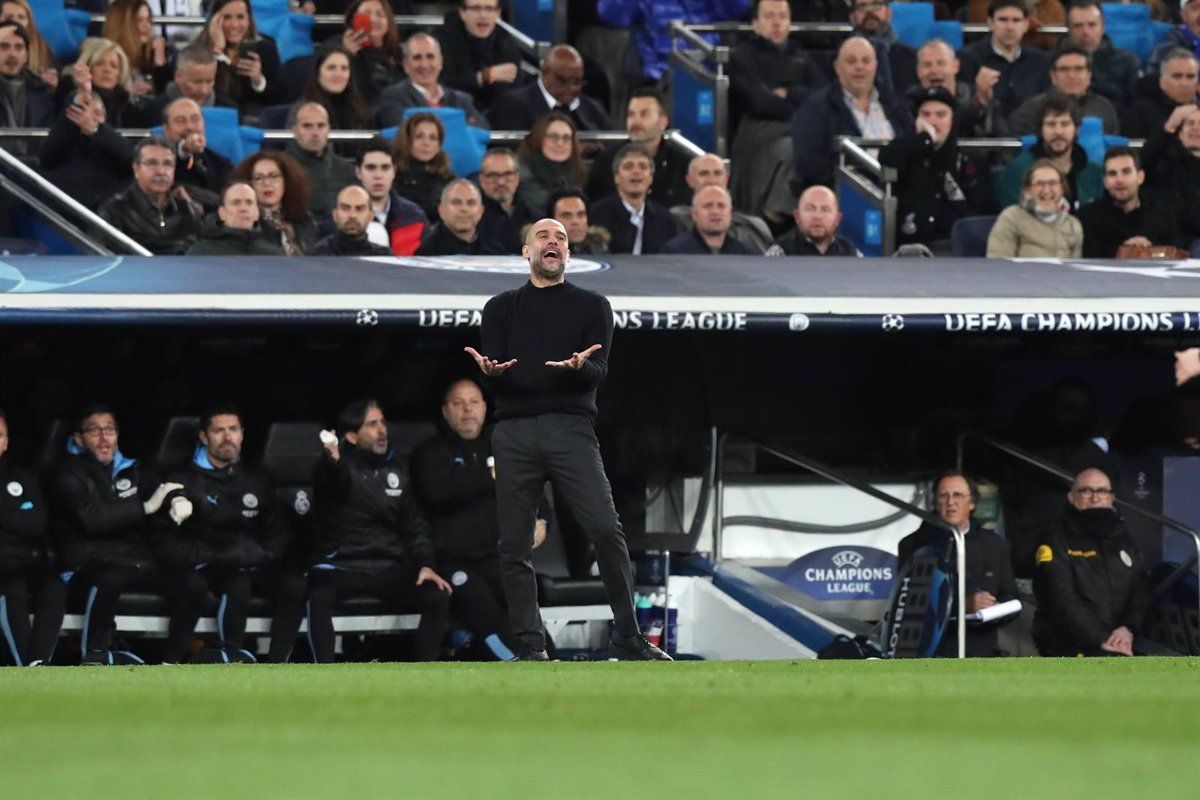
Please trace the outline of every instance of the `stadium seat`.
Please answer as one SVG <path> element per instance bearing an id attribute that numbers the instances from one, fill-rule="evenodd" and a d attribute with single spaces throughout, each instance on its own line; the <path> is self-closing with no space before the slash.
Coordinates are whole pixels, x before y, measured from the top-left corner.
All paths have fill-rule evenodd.
<path id="1" fill-rule="evenodd" d="M 245 157 L 259 151 L 264 137 L 262 128 L 238 125 L 238 109 L 225 107 L 210 107 L 202 109 L 208 147 L 228 159 L 235 165 L 241 162 Z M 152 129 L 153 135 L 163 136 L 162 125 Z"/>
<path id="2" fill-rule="evenodd" d="M 440 118 L 445 128 L 445 136 L 443 148 L 449 157 L 453 171 L 460 177 L 470 176 L 478 172 L 490 138 L 490 131 L 471 126 L 466 123 L 465 113 L 462 109 L 450 108 L 410 107 L 404 111 L 404 119 L 416 113 L 432 113 Z M 399 128 L 391 126 L 380 133 L 389 140 L 393 140 Z"/>
<path id="3" fill-rule="evenodd" d="M 66 441 L 71 432 L 71 421 L 65 418 L 56 418 L 51 423 L 38 454 L 37 461 L 41 470 L 48 472 L 66 452 Z"/>
<path id="4" fill-rule="evenodd" d="M 1099 117 L 1087 116 L 1082 119 L 1078 133 L 1078 143 L 1086 151 L 1089 161 L 1102 165 L 1106 151 L 1112 147 L 1128 145 L 1130 141 L 1128 137 L 1105 134 L 1102 127 L 1102 121 Z M 1033 134 L 1025 134 L 1021 139 L 1023 152 L 1031 148 L 1037 142 L 1037 136 Z"/>
<path id="5" fill-rule="evenodd" d="M 951 230 L 951 242 L 952 254 L 956 257 L 984 257 L 986 253 L 988 236 L 997 218 L 996 216 L 971 216 L 961 218 L 954 223 Z"/>
<path id="6" fill-rule="evenodd" d="M 168 421 L 155 453 L 155 458 L 158 465 L 166 471 L 187 464 L 193 456 L 198 442 L 199 417 L 193 416 L 173 417 Z"/>
<path id="7" fill-rule="evenodd" d="M 62 0 L 30 0 L 30 5 L 39 31 L 58 60 L 65 64 L 73 61 L 81 43 L 88 35 L 87 31 L 91 16 L 90 11 L 66 8 Z"/>
<path id="8" fill-rule="evenodd" d="M 1104 15 L 1106 32 L 1115 47 L 1129 50 L 1135 54 L 1144 65 L 1148 61 L 1154 48 L 1161 43 L 1171 26 L 1165 23 L 1154 23 L 1150 18 L 1149 6 L 1139 3 L 1102 3 L 1102 10 Z"/>
<path id="9" fill-rule="evenodd" d="M 322 427 L 316 422 L 276 422 L 269 426 L 260 465 L 275 479 L 277 502 L 293 533 L 294 555 L 302 557 L 307 555 L 311 545 L 314 474 L 325 450 L 318 437 Z"/>
<path id="10" fill-rule="evenodd" d="M 275 40 L 281 63 L 286 63 L 298 57 L 311 56 L 314 52 L 312 33 L 314 19 L 312 14 L 291 13 L 288 0 L 251 0 L 254 17 L 258 29 Z"/>
<path id="11" fill-rule="evenodd" d="M 285 130 L 288 128 L 287 123 L 287 118 L 292 106 L 290 103 L 267 106 L 263 109 L 259 116 L 259 126 L 264 130 Z"/>

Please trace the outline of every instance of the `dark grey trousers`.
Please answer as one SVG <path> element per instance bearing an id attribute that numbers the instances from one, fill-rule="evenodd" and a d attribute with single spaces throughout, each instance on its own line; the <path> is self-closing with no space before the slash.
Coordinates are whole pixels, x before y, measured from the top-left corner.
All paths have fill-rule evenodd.
<path id="1" fill-rule="evenodd" d="M 491 442 L 496 464 L 496 494 L 502 576 L 513 634 L 525 648 L 545 650 L 545 640 L 537 599 L 537 583 L 531 560 L 535 514 L 547 479 L 551 482 L 565 512 L 577 521 L 595 547 L 599 570 L 614 617 L 616 635 L 629 637 L 638 633 L 634 605 L 632 572 L 624 534 L 614 504 L 591 420 L 581 415 L 547 413 L 536 416 L 502 420 L 495 426 Z"/>

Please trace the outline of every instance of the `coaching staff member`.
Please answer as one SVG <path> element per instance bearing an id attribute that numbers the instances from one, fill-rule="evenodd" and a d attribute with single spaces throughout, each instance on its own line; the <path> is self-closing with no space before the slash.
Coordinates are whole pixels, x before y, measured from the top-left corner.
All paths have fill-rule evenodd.
<path id="1" fill-rule="evenodd" d="M 593 429 L 597 388 L 605 378 L 613 328 L 612 310 L 606 298 L 565 282 L 565 271 L 570 254 L 567 232 L 560 222 L 547 218 L 533 224 L 527 234 L 521 253 L 530 262 L 530 280 L 524 286 L 493 297 L 484 307 L 481 336 L 484 355 L 467 347 L 495 394 L 497 423 L 491 439 L 496 466 L 497 515 L 502 576 L 520 660 L 546 660 L 545 640 L 537 602 L 536 578 L 531 561 L 535 512 L 546 480 L 550 480 L 567 513 L 573 516 L 595 546 L 600 573 L 614 615 L 615 631 L 609 647 L 618 658 L 632 660 L 672 660 L 640 635 L 634 611 L 632 568 Z"/>

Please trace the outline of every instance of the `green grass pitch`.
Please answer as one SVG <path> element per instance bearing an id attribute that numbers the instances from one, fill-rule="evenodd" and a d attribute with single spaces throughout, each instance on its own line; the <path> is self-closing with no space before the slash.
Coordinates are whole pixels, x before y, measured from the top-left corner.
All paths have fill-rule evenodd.
<path id="1" fill-rule="evenodd" d="M 0 669 L 0 798 L 404 798 L 419 797 L 674 798 L 1140 798 L 1148 800 L 1200 797 L 1200 659 L 1148 659 L 847 662 L 749 662 L 485 664 L 406 664 Z"/>

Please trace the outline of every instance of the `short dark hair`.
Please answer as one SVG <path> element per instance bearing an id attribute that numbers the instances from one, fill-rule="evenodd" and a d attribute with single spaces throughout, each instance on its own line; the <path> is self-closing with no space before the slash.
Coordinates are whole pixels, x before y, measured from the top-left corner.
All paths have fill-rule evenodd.
<path id="1" fill-rule="evenodd" d="M 1022 11 L 1023 16 L 1028 18 L 1029 14 L 1029 10 L 1026 4 L 1023 0 L 990 0 L 987 9 L 987 16 L 989 20 L 1000 10 L 1007 8 L 1016 8 Z"/>
<path id="2" fill-rule="evenodd" d="M 546 216 L 551 218 L 555 218 L 555 210 L 558 202 L 563 199 L 572 198 L 579 198 L 587 207 L 588 203 L 588 199 L 586 194 L 581 188 L 573 186 L 565 186 L 557 189 L 551 192 L 547 199 Z"/>
<path id="3" fill-rule="evenodd" d="M 364 425 L 368 412 L 373 408 L 382 408 L 374 398 L 359 398 L 346 404 L 338 414 L 335 427 L 338 434 L 342 436 L 348 433 L 355 433 Z"/>
<path id="4" fill-rule="evenodd" d="M 240 411 L 237 406 L 230 402 L 226 401 L 212 405 L 205 409 L 200 418 L 199 430 L 206 431 L 211 424 L 214 417 L 224 415 L 231 415 L 237 417 L 240 425 L 242 422 L 242 417 Z"/>
<path id="5" fill-rule="evenodd" d="M 1103 165 L 1106 166 L 1109 161 L 1118 158 L 1127 156 L 1132 158 L 1136 170 L 1141 170 L 1141 161 L 1139 153 L 1137 150 L 1128 146 L 1121 145 L 1113 147 L 1107 150 L 1104 156 Z"/>
<path id="6" fill-rule="evenodd" d="M 646 86 L 634 90 L 630 95 L 626 107 L 628 109 L 629 103 L 633 100 L 639 98 L 649 98 L 654 100 L 658 106 L 660 113 L 665 116 L 669 116 L 669 112 L 666 106 L 665 101 L 662 95 L 658 90 L 651 86 Z"/>
<path id="7" fill-rule="evenodd" d="M 254 194 L 257 204 L 257 192 L 254 192 L 254 188 L 251 182 L 243 179 L 230 180 L 222 189 L 220 199 L 220 205 L 223 207 L 228 193 L 231 189 L 237 186 L 245 186 L 251 189 Z"/>
<path id="8" fill-rule="evenodd" d="M 1058 116 L 1065 114 L 1070 116 L 1076 127 L 1080 125 L 1081 119 L 1078 107 L 1064 94 L 1056 90 L 1050 90 L 1046 95 L 1039 108 L 1037 117 L 1039 130 L 1046 117 L 1051 114 Z"/>
<path id="9" fill-rule="evenodd" d="M 951 478 L 962 478 L 967 484 L 971 501 L 978 505 L 980 498 L 980 492 L 977 482 L 971 477 L 960 470 L 954 469 L 947 469 L 937 475 L 932 484 L 933 491 L 936 499 L 936 493 L 938 487 L 942 481 Z"/>
<path id="10" fill-rule="evenodd" d="M 367 141 L 364 145 L 359 148 L 355 156 L 355 166 L 360 167 L 363 165 L 364 158 L 368 153 L 379 152 L 387 153 L 389 160 L 392 158 L 393 145 L 385 138 L 381 136 L 376 136 Z"/>
<path id="11" fill-rule="evenodd" d="M 11 28 L 15 31 L 19 38 L 21 38 L 28 49 L 30 42 L 30 37 L 28 31 L 21 25 L 14 20 L 8 20 L 0 23 L 0 29 Z"/>
<path id="12" fill-rule="evenodd" d="M 1092 56 L 1084 49 L 1075 45 L 1064 45 L 1053 54 L 1051 64 L 1051 68 L 1057 68 L 1059 61 L 1065 56 L 1073 55 L 1083 57 L 1090 70 L 1092 63 Z"/>
<path id="13" fill-rule="evenodd" d="M 1071 3 L 1067 10 L 1068 16 L 1071 10 L 1080 9 L 1085 9 L 1094 8 L 1103 12 L 1100 0 L 1077 0 Z"/>
<path id="14" fill-rule="evenodd" d="M 654 170 L 654 158 L 648 147 L 636 142 L 631 142 L 624 145 L 616 151 L 612 163 L 612 173 L 616 175 L 622 163 L 629 158 L 637 156 L 643 157 L 649 161 L 652 174 Z"/>
<path id="15" fill-rule="evenodd" d="M 101 403 L 89 403 L 82 406 L 79 410 L 75 418 L 74 430 L 82 434 L 82 428 L 84 421 L 93 416 L 101 414 L 107 414 L 113 417 L 115 423 L 116 417 L 115 412 L 111 406 Z"/>
<path id="16" fill-rule="evenodd" d="M 156 147 L 168 150 L 174 154 L 171 144 L 162 136 L 151 135 L 139 140 L 135 146 L 133 152 L 133 163 L 136 164 L 140 162 L 143 150 L 150 147 Z"/>
<path id="17" fill-rule="evenodd" d="M 760 11 L 760 7 L 765 2 L 787 2 L 790 0 L 753 0 L 750 17 L 751 21 L 757 18 Z M 790 1 L 789 3 L 789 11 L 790 9 Z"/>

